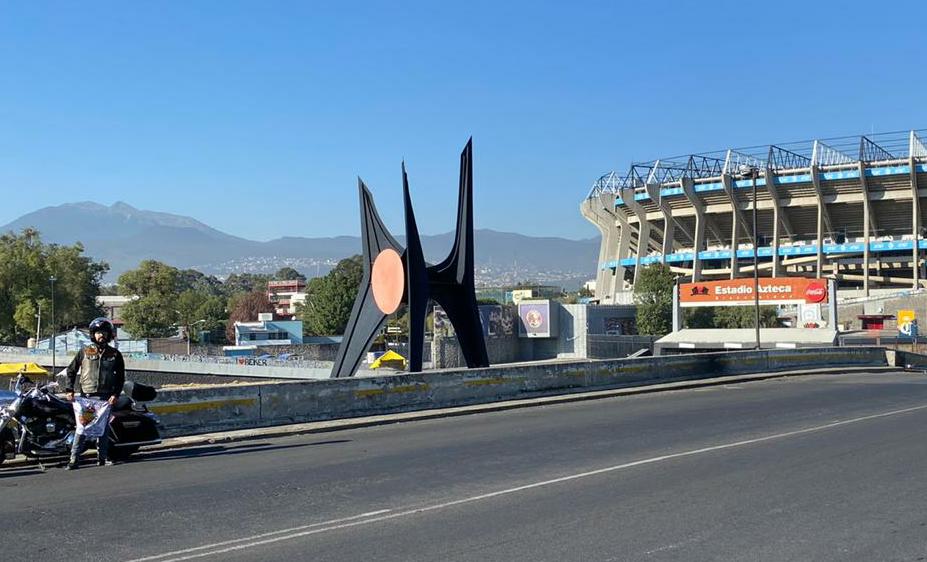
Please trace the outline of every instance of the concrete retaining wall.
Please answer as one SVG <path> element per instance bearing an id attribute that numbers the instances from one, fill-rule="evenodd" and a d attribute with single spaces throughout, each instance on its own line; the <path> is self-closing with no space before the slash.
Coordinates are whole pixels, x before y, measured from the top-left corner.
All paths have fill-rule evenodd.
<path id="1" fill-rule="evenodd" d="M 347 379 L 253 384 L 202 388 L 162 390 L 150 408 L 161 416 L 166 436 L 171 436 L 223 430 L 382 414 L 456 406 L 583 391 L 608 389 L 684 380 L 694 380 L 727 375 L 813 368 L 853 366 L 887 366 L 885 350 L 874 347 L 837 348 L 752 351 L 506 366 L 470 370 L 462 369 Z"/>

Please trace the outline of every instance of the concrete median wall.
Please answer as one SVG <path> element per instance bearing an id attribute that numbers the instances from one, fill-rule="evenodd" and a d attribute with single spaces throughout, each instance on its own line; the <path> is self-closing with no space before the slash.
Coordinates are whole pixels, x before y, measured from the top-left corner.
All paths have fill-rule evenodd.
<path id="1" fill-rule="evenodd" d="M 885 350 L 877 347 L 854 347 L 736 352 L 506 366 L 470 370 L 461 369 L 369 377 L 298 382 L 277 382 L 163 390 L 150 406 L 162 419 L 165 437 L 215 431 L 431 409 L 575 392 L 619 388 L 666 382 L 703 379 L 727 375 L 832 367 L 887 366 Z"/>

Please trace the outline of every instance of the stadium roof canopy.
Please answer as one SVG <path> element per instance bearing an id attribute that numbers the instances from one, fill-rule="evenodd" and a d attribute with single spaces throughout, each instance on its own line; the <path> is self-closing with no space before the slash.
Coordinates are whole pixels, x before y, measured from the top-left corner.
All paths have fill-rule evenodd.
<path id="1" fill-rule="evenodd" d="M 927 129 L 920 129 L 818 139 L 752 146 L 666 157 L 647 161 L 632 162 L 628 171 L 621 173 L 613 171 L 601 176 L 595 181 L 589 194 L 590 199 L 602 193 L 617 193 L 623 188 L 638 188 L 650 184 L 661 184 L 680 181 L 684 177 L 698 179 L 719 177 L 726 173 L 737 174 L 748 169 L 769 169 L 775 171 L 806 168 L 813 164 L 820 166 L 845 165 L 861 162 L 888 161 L 907 159 L 912 156 L 920 159 L 927 156 Z"/>

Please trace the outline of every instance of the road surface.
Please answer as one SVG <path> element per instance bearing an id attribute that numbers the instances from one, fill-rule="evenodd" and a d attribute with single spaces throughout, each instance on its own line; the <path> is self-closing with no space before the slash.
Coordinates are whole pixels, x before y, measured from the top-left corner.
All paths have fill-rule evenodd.
<path id="1" fill-rule="evenodd" d="M 76 471 L 0 468 L 0 534 L 4 560 L 217 560 L 412 561 L 823 560 L 925 560 L 927 552 L 927 376 L 902 373 L 856 374 L 797 377 L 572 403 L 317 434 L 139 454 L 137 461 L 106 468 L 89 467 Z"/>

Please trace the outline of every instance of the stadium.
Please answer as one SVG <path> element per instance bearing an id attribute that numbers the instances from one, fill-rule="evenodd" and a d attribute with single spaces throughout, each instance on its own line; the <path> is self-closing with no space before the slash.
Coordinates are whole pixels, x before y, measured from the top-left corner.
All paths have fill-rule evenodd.
<path id="1" fill-rule="evenodd" d="M 873 291 L 921 288 L 925 280 L 924 252 L 927 248 L 921 199 L 927 196 L 927 148 L 921 138 L 927 138 L 927 130 L 913 130 L 740 148 L 633 163 L 626 174 L 612 172 L 598 178 L 581 207 L 582 215 L 600 230 L 601 241 L 594 299 L 602 304 L 627 303 L 641 268 L 653 263 L 664 263 L 680 276 L 695 281 L 753 276 L 755 258 L 759 277 L 803 276 L 836 278 L 840 290 L 867 296 Z"/>

